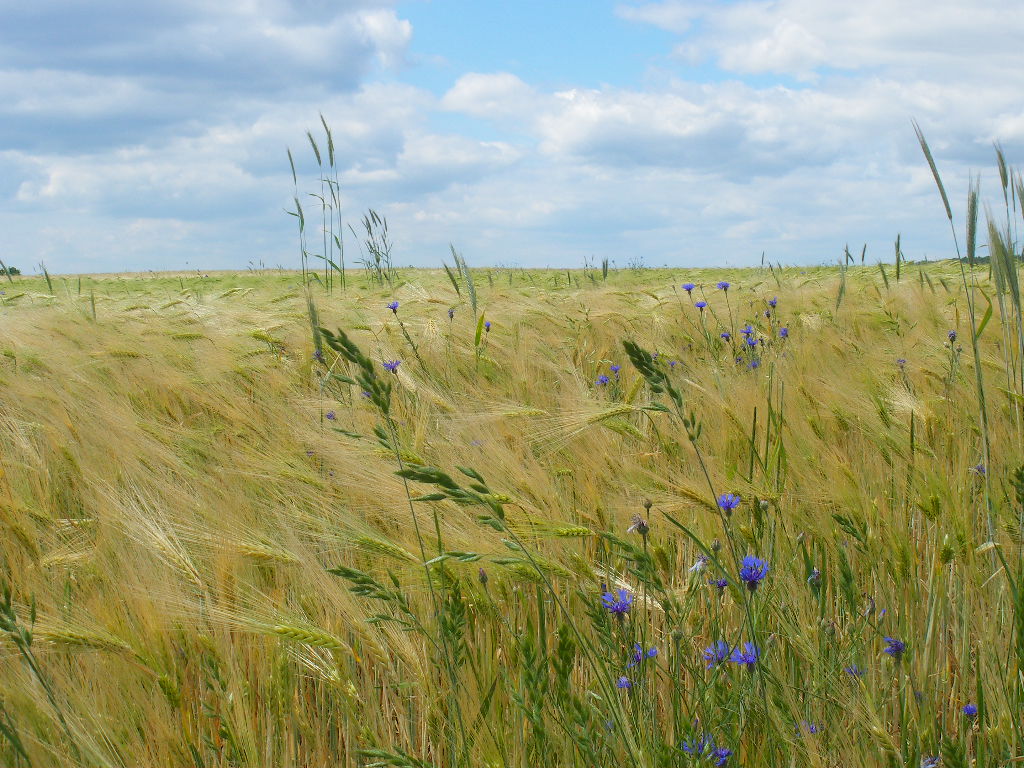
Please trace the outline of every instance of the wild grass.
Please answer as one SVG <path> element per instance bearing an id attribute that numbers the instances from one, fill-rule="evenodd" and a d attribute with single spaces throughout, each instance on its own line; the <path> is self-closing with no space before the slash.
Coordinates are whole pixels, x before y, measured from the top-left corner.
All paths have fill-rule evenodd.
<path id="1" fill-rule="evenodd" d="M 577 273 L 507 270 L 404 270 L 388 282 L 349 274 L 345 293 L 311 289 L 297 273 L 84 277 L 78 290 L 62 290 L 59 277 L 15 277 L 0 298 L 0 562 L 9 597 L 0 628 L 0 765 L 429 766 L 917 765 L 936 755 L 947 765 L 1005 765 L 1022 754 L 1024 462 L 1021 449 L 1022 355 L 1017 263 L 1010 247 L 998 265 L 902 262 L 898 279 L 872 267 L 731 270 L 605 270 L 599 281 Z M 757 662 L 707 665 L 705 648 L 758 646 Z M 747 554 L 769 562 L 768 574 L 753 592 L 738 577 Z M 630 597 L 629 612 L 613 615 L 601 599 Z M 887 636 L 907 644 L 901 659 L 885 654 Z M 728 515 L 717 502 L 725 492 L 742 498 Z M 1012 233 L 996 223 L 993 255 Z M 985 422 L 979 422 L 978 382 L 985 386 Z"/>

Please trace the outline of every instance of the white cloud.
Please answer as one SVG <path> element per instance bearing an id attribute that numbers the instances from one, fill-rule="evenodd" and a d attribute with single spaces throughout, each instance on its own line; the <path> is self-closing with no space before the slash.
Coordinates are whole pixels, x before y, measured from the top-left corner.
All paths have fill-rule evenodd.
<path id="1" fill-rule="evenodd" d="M 524 119 L 529 117 L 538 100 L 538 95 L 529 85 L 513 74 L 502 72 L 493 74 L 469 73 L 461 76 L 441 100 L 441 105 L 446 109 L 482 118 L 515 118 Z"/>

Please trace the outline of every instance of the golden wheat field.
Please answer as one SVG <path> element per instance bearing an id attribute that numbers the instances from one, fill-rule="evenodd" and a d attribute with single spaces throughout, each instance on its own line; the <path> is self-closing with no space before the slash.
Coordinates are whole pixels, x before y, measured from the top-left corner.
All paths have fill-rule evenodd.
<path id="1" fill-rule="evenodd" d="M 946 261 L 902 266 L 704 270 L 399 270 L 390 286 L 354 273 L 331 291 L 292 272 L 13 278 L 0 296 L 0 568 L 5 595 L 0 618 L 0 766 L 530 766 L 1004 766 L 1024 755 L 1024 469 L 1024 351 L 1016 268 Z"/>

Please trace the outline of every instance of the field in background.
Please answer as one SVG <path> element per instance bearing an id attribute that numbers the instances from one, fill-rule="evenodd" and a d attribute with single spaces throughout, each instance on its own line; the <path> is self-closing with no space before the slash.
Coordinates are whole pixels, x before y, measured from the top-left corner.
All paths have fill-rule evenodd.
<path id="1" fill-rule="evenodd" d="M 942 754 L 943 765 L 1004 765 L 1023 751 L 1024 602 L 1020 595 L 1024 474 L 1019 300 L 976 265 L 976 319 L 985 409 L 982 422 L 966 290 L 958 263 L 893 268 L 704 270 L 486 271 L 402 270 L 391 288 L 350 274 L 346 290 L 310 288 L 319 327 L 343 330 L 369 359 L 373 377 L 313 330 L 307 295 L 295 273 L 18 278 L 0 287 L 0 572 L 10 594 L 0 630 L 0 765 L 434 766 L 918 765 Z M 739 578 L 740 559 L 750 554 L 770 564 L 756 590 Z M 757 658 L 718 659 L 717 642 Z M 741 498 L 728 517 L 716 500 L 728 492 Z"/>

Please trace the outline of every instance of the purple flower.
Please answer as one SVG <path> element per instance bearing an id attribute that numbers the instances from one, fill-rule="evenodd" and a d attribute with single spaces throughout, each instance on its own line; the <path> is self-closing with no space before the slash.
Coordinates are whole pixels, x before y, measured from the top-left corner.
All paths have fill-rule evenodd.
<path id="1" fill-rule="evenodd" d="M 728 580 L 725 578 L 709 578 L 708 584 L 717 587 L 720 593 L 724 592 L 724 591 L 728 585 Z"/>
<path id="2" fill-rule="evenodd" d="M 450 320 L 453 320 L 455 312 L 455 308 L 453 307 L 448 309 L 447 313 Z"/>
<path id="3" fill-rule="evenodd" d="M 713 750 L 709 758 L 709 759 L 713 761 L 716 768 L 721 768 L 726 765 L 728 758 L 734 753 L 731 749 L 724 747 L 720 747 Z"/>
<path id="4" fill-rule="evenodd" d="M 397 310 L 399 306 L 399 301 L 393 301 L 386 305 L 388 309 L 391 309 L 394 314 L 397 314 Z"/>
<path id="5" fill-rule="evenodd" d="M 632 516 L 631 524 L 626 531 L 628 533 L 638 533 L 642 536 L 646 536 L 650 530 L 648 522 L 638 513 Z"/>
<path id="6" fill-rule="evenodd" d="M 717 287 L 723 291 L 727 291 L 730 287 L 730 283 L 725 281 L 721 281 L 717 283 Z"/>
<path id="7" fill-rule="evenodd" d="M 631 689 L 633 685 L 632 681 L 626 676 L 620 676 L 616 682 L 616 687 L 622 689 Z"/>
<path id="8" fill-rule="evenodd" d="M 758 340 L 752 336 L 747 336 L 745 339 L 746 344 L 751 347 L 755 347 L 758 343 Z"/>
<path id="9" fill-rule="evenodd" d="M 752 369 L 757 369 L 760 365 L 760 360 L 756 359 L 754 359 L 749 363 L 749 367 Z"/>
<path id="10" fill-rule="evenodd" d="M 693 742 L 685 741 L 682 744 L 682 750 L 688 754 L 696 757 L 700 757 L 711 753 L 714 749 L 714 742 L 712 737 L 708 734 L 704 734 L 700 739 Z"/>
<path id="11" fill-rule="evenodd" d="M 703 311 L 707 306 L 707 302 L 705 301 L 699 301 L 695 303 L 696 307 L 703 312 Z"/>
<path id="12" fill-rule="evenodd" d="M 486 321 L 484 324 L 485 331 L 489 333 L 489 331 L 491 327 L 491 321 Z"/>
<path id="13" fill-rule="evenodd" d="M 316 349 L 313 355 L 313 359 L 319 361 L 323 361 L 323 353 L 322 349 Z"/>
<path id="14" fill-rule="evenodd" d="M 980 477 L 985 477 L 986 473 L 986 468 L 984 463 L 980 463 L 971 468 L 971 472 Z"/>
<path id="15" fill-rule="evenodd" d="M 744 644 L 744 650 L 742 651 L 738 648 L 734 649 L 729 660 L 738 664 L 745 664 L 748 670 L 752 670 L 759 658 L 760 654 L 759 648 L 754 644 L 749 642 Z"/>
<path id="16" fill-rule="evenodd" d="M 632 661 L 626 665 L 627 669 L 641 664 L 645 659 L 654 658 L 658 655 L 658 650 L 654 647 L 644 650 L 641 644 L 635 642 L 633 652 L 631 657 Z"/>
<path id="17" fill-rule="evenodd" d="M 777 306 L 777 299 L 778 298 L 774 297 L 771 299 L 767 301 L 768 305 L 773 308 Z"/>
<path id="18" fill-rule="evenodd" d="M 672 360 L 670 360 L 669 363 L 670 368 L 674 368 L 676 366 L 677 362 L 678 361 Z"/>
<path id="19" fill-rule="evenodd" d="M 857 665 L 853 664 L 844 668 L 844 671 L 852 677 L 857 678 L 863 677 L 865 673 L 864 670 Z"/>
<path id="20" fill-rule="evenodd" d="M 759 584 L 766 576 L 769 570 L 769 564 L 765 561 L 751 555 L 743 557 L 742 566 L 740 572 L 740 578 L 747 583 L 748 589 L 752 591 L 756 590 Z"/>
<path id="21" fill-rule="evenodd" d="M 783 327 L 779 329 L 779 334 L 781 338 L 788 338 L 789 334 L 789 330 L 788 327 Z"/>
<path id="22" fill-rule="evenodd" d="M 728 331 L 720 333 L 720 337 L 724 340 L 727 341 L 727 342 L 731 340 L 731 335 Z"/>
<path id="23" fill-rule="evenodd" d="M 602 386 L 608 384 L 610 380 L 607 375 L 602 374 L 597 378 L 596 383 L 597 385 Z"/>
<path id="24" fill-rule="evenodd" d="M 902 369 L 904 368 L 907 362 L 907 360 L 903 358 L 899 358 L 896 360 L 896 364 Z"/>
<path id="25" fill-rule="evenodd" d="M 883 638 L 887 645 L 883 652 L 893 657 L 897 662 L 900 661 L 906 649 L 906 643 L 895 638 L 887 636 Z"/>
<path id="26" fill-rule="evenodd" d="M 740 333 L 746 336 L 753 334 L 754 330 L 752 326 L 748 323 L 744 328 L 740 329 Z"/>
<path id="27" fill-rule="evenodd" d="M 741 497 L 739 495 L 730 493 L 724 493 L 717 498 L 717 503 L 720 508 L 728 514 L 731 514 L 731 511 L 740 505 L 741 501 Z"/>
<path id="28" fill-rule="evenodd" d="M 804 733 L 811 735 L 817 734 L 822 728 L 818 725 L 805 720 L 803 720 L 796 730 L 798 736 Z"/>
<path id="29" fill-rule="evenodd" d="M 955 342 L 957 338 L 957 332 L 954 330 L 949 330 L 947 336 L 948 338 L 951 343 Z"/>
<path id="30" fill-rule="evenodd" d="M 703 655 L 705 660 L 708 661 L 707 670 L 716 665 L 724 662 L 729 659 L 731 650 L 728 644 L 725 641 L 721 640 L 715 643 L 704 650 Z"/>
<path id="31" fill-rule="evenodd" d="M 333 421 L 336 419 L 336 415 L 334 410 L 329 410 L 325 415 L 326 419 Z"/>
<path id="32" fill-rule="evenodd" d="M 602 596 L 602 601 L 604 605 L 610 613 L 616 615 L 620 618 L 624 618 L 625 614 L 629 612 L 633 598 L 626 589 L 618 589 L 617 596 L 609 592 L 605 592 Z"/>
<path id="33" fill-rule="evenodd" d="M 692 283 L 686 283 L 681 286 L 688 294 L 692 295 L 692 292 L 696 286 Z"/>
<path id="34" fill-rule="evenodd" d="M 384 368 L 393 373 L 396 373 L 399 366 L 401 362 L 400 360 L 395 360 L 393 361 L 388 361 L 383 363 Z"/>
<path id="35" fill-rule="evenodd" d="M 619 371 L 621 370 L 621 365 L 614 364 L 616 365 L 610 365 L 610 369 L 616 376 L 618 378 Z"/>
<path id="36" fill-rule="evenodd" d="M 970 719 L 977 717 L 979 711 L 977 705 L 969 703 L 963 706 L 962 711 L 965 716 Z"/>

